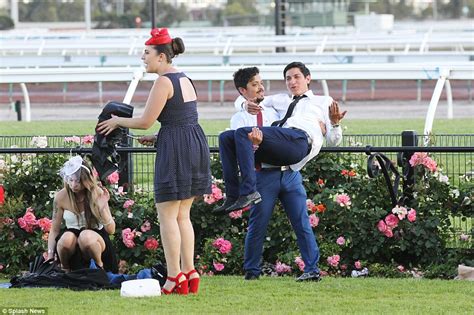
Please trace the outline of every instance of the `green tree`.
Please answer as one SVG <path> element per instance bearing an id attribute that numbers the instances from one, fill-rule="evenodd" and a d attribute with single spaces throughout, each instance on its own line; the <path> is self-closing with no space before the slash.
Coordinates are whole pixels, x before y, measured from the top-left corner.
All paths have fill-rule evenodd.
<path id="1" fill-rule="evenodd" d="M 251 23 L 251 19 L 257 15 L 257 11 L 254 5 L 254 1 L 248 0 L 236 1 L 238 0 L 229 0 L 224 10 L 224 20 L 226 20 L 229 25 L 237 26 L 244 25 L 248 25 Z"/>

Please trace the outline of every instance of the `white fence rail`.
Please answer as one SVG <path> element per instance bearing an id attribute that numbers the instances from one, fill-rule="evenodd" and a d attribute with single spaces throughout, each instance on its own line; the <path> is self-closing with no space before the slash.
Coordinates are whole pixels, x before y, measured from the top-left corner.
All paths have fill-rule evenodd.
<path id="1" fill-rule="evenodd" d="M 453 118 L 451 85 L 449 80 L 474 80 L 474 62 L 453 64 L 356 64 L 334 65 L 309 65 L 313 79 L 322 80 L 324 93 L 328 96 L 329 92 L 326 80 L 438 80 L 431 99 L 425 123 L 425 134 L 430 133 L 436 110 L 443 87 L 446 87 L 448 110 L 448 118 Z M 0 84 L 7 84 L 18 83 L 22 85 L 27 111 L 27 120 L 31 117 L 29 99 L 26 83 L 75 82 L 94 82 L 133 81 L 125 99 L 130 102 L 136 86 L 139 80 L 155 80 L 157 76 L 152 74 L 144 74 L 141 68 L 122 67 L 118 68 L 108 67 L 94 67 L 90 68 L 58 68 L 12 69 L 0 69 Z M 239 67 L 224 66 L 212 67 L 189 67 L 182 68 L 194 81 L 227 81 L 232 80 L 232 75 Z M 282 66 L 260 66 L 261 77 L 267 80 L 283 80 Z"/>

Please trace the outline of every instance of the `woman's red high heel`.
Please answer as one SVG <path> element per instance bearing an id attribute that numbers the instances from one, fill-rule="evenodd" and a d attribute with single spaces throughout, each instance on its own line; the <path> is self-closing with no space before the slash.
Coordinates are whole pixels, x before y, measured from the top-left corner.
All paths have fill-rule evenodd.
<path id="1" fill-rule="evenodd" d="M 195 294 L 197 294 L 199 289 L 200 277 L 195 277 L 197 278 L 190 279 L 190 276 L 195 273 L 199 273 L 194 269 L 192 270 L 186 274 L 185 274 L 187 279 L 188 279 L 189 288 L 189 292 Z"/>
<path id="2" fill-rule="evenodd" d="M 185 276 L 185 279 L 180 282 L 178 282 L 181 277 L 186 275 L 184 275 L 181 271 L 176 277 L 167 277 L 167 281 L 168 280 L 175 283 L 175 284 L 171 290 L 167 290 L 163 288 L 162 289 L 162 293 L 166 295 L 172 294 L 174 293 L 182 295 L 187 295 L 189 291 L 188 284 L 188 280 Z"/>

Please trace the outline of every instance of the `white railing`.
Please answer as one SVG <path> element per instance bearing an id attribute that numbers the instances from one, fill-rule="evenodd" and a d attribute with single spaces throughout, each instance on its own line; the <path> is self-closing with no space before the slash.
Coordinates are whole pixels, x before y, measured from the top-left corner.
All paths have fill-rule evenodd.
<path id="1" fill-rule="evenodd" d="M 474 62 L 467 63 L 437 64 L 373 64 L 317 65 L 308 65 L 313 79 L 322 81 L 324 94 L 329 95 L 329 91 L 326 80 L 438 80 L 431 99 L 425 122 L 425 134 L 430 133 L 436 110 L 443 87 L 446 88 L 448 111 L 448 118 L 453 118 L 452 99 L 450 80 L 474 80 Z M 0 69 L 0 84 L 21 83 L 27 109 L 27 118 L 31 117 L 28 92 L 26 87 L 26 83 L 78 82 L 92 82 L 133 81 L 125 99 L 130 102 L 139 80 L 155 80 L 158 75 L 150 74 L 145 74 L 141 68 L 123 67 L 95 67 L 91 68 L 47 68 L 25 69 Z M 195 81 L 227 81 L 232 80 L 232 74 L 240 67 L 232 66 L 202 67 L 194 67 L 188 66 L 181 69 Z M 267 80 L 283 80 L 282 66 L 260 66 L 261 77 Z"/>

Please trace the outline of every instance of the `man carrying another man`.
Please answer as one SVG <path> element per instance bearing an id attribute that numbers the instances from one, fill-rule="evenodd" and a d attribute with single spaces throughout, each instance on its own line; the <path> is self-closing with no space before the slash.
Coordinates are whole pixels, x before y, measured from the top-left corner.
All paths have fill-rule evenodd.
<path id="1" fill-rule="evenodd" d="M 245 280 L 258 279 L 260 272 L 260 263 L 266 231 L 277 197 L 281 201 L 293 227 L 305 266 L 304 273 L 296 281 L 312 280 L 316 281 L 320 280 L 318 267 L 319 251 L 308 217 L 306 205 L 307 197 L 299 170 L 318 153 L 325 134 L 328 145 L 338 145 L 343 137 L 339 123 L 346 113 L 340 113 L 338 106 L 330 97 L 316 96 L 309 90 L 310 74 L 306 66 L 298 61 L 285 66 L 284 74 L 288 91 L 297 99 L 292 101 L 289 96 L 281 94 L 268 97 L 263 100 L 264 88 L 257 67 L 241 69 L 234 74 L 234 82 L 239 92 L 245 99 L 245 107 L 249 113 L 242 111 L 232 117 L 231 127 L 237 131 L 231 130 L 221 133 L 219 141 L 227 197 L 223 206 L 215 209 L 214 213 L 227 213 L 255 204 L 250 211 L 249 225 L 245 243 L 244 268 L 246 272 Z M 280 118 L 279 125 L 283 127 L 247 127 L 259 125 L 268 126 L 275 118 Z M 239 185 L 237 164 L 239 164 L 243 183 Z M 255 157 L 251 154 L 255 148 Z"/>

